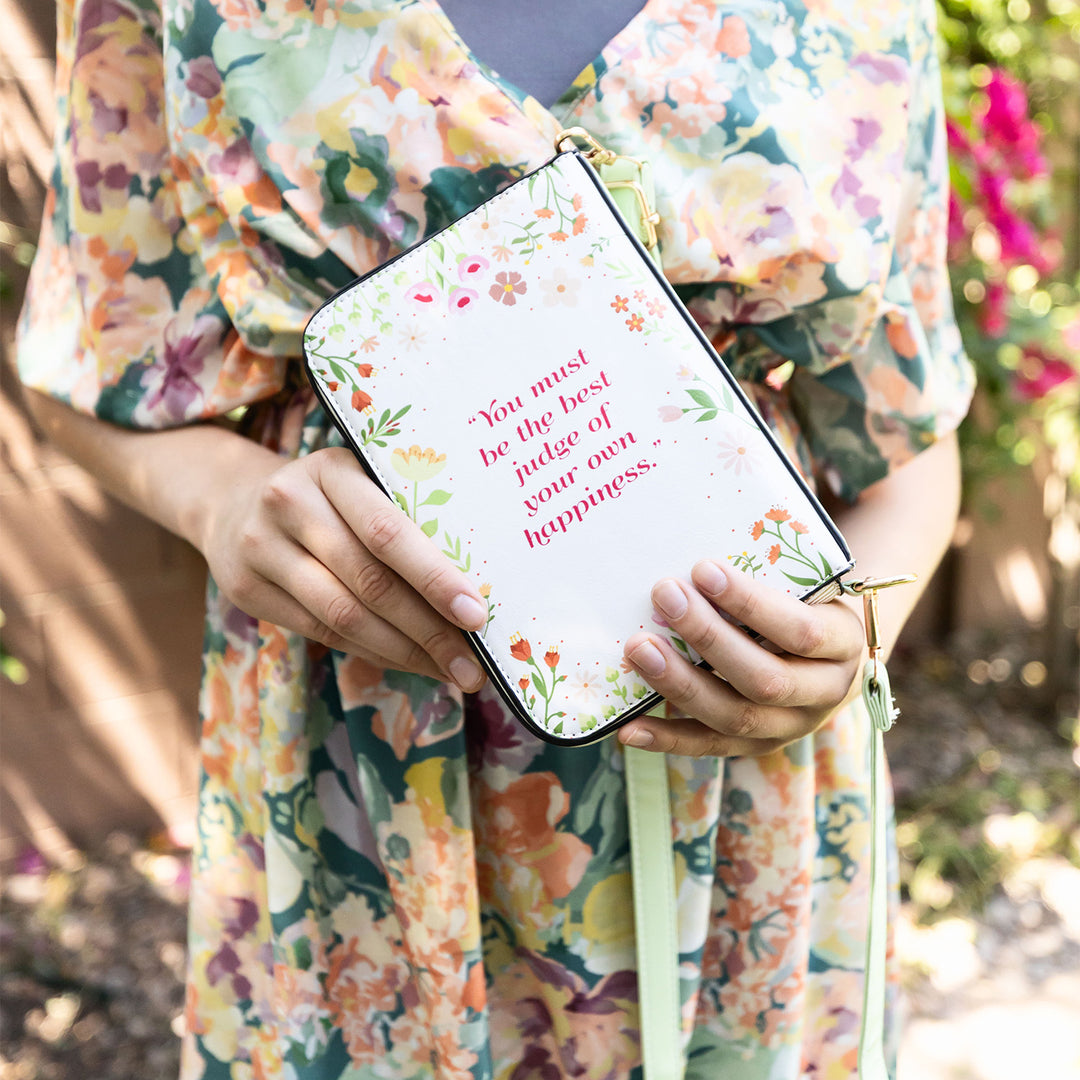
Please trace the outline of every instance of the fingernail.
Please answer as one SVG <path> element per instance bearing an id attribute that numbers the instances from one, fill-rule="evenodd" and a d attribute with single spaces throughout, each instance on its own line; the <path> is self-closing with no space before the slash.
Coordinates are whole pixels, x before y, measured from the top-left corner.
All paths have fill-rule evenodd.
<path id="1" fill-rule="evenodd" d="M 465 628 L 478 629 L 486 623 L 488 612 L 485 604 L 466 593 L 460 593 L 450 602 L 450 610 L 457 621 Z"/>
<path id="2" fill-rule="evenodd" d="M 702 590 L 711 595 L 716 595 L 722 592 L 726 586 L 728 580 L 726 575 L 714 562 L 702 562 L 695 567 L 695 571 L 693 575 L 695 582 Z"/>
<path id="3" fill-rule="evenodd" d="M 655 740 L 653 734 L 646 729 L 638 728 L 626 734 L 623 739 L 624 744 L 638 748 L 645 749 L 652 745 Z"/>
<path id="4" fill-rule="evenodd" d="M 474 661 L 465 657 L 459 656 L 452 660 L 449 665 L 449 672 L 455 684 L 465 691 L 477 690 L 483 679 L 483 671 Z"/>
<path id="5" fill-rule="evenodd" d="M 646 674 L 650 676 L 658 676 L 664 673 L 666 664 L 663 654 L 650 642 L 646 641 L 636 647 L 629 655 L 629 659 Z"/>
<path id="6" fill-rule="evenodd" d="M 652 598 L 654 604 L 667 619 L 680 619 L 687 609 L 687 598 L 677 583 L 669 579 L 660 583 L 653 589 Z"/>

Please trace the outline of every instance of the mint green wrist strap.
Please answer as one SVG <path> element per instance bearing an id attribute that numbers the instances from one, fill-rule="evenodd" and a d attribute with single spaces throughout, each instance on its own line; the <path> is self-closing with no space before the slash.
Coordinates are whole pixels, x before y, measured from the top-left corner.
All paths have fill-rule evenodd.
<path id="1" fill-rule="evenodd" d="M 870 753 L 870 807 L 871 829 L 870 904 L 866 952 L 863 1003 L 859 1045 L 858 1066 L 860 1080 L 888 1080 L 884 1043 L 884 1030 L 888 909 L 886 784 L 883 733 L 891 727 L 896 715 L 887 672 L 883 663 L 871 659 L 866 662 L 863 675 L 862 694 L 872 723 Z"/>
<path id="2" fill-rule="evenodd" d="M 646 1080 L 682 1080 L 684 1069 L 681 1034 L 678 965 L 679 950 L 670 807 L 665 754 L 626 747 L 625 761 L 629 824 L 643 1073 Z"/>

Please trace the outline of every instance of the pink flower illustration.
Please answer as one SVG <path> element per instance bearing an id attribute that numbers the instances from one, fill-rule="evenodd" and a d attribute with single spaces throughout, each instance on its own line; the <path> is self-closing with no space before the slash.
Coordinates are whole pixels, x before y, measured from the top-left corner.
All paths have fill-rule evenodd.
<path id="1" fill-rule="evenodd" d="M 461 261 L 458 267 L 458 273 L 459 279 L 463 282 L 473 280 L 485 272 L 489 266 L 488 260 L 482 256 L 476 255 L 467 257 Z"/>
<path id="2" fill-rule="evenodd" d="M 500 301 L 509 306 L 514 306 L 518 295 L 522 295 L 527 291 L 527 287 L 520 274 L 516 272 L 499 272 L 495 278 L 495 284 L 490 285 L 489 294 L 493 300 Z"/>
<path id="3" fill-rule="evenodd" d="M 478 299 L 478 294 L 475 290 L 467 288 L 458 288 L 450 295 L 449 302 L 449 310 L 452 312 L 462 312 L 470 308 Z"/>
<path id="4" fill-rule="evenodd" d="M 659 417 L 664 423 L 676 421 L 682 418 L 683 414 L 683 410 L 676 406 L 667 405 L 659 408 Z"/>
<path id="5" fill-rule="evenodd" d="M 408 300 L 423 308 L 431 307 L 440 301 L 440 291 L 429 281 L 424 281 L 409 288 L 405 295 Z"/>
<path id="6" fill-rule="evenodd" d="M 744 442 L 729 438 L 719 443 L 720 451 L 718 456 L 725 468 L 733 470 L 736 476 L 752 472 L 752 466 L 753 460 L 750 449 Z"/>

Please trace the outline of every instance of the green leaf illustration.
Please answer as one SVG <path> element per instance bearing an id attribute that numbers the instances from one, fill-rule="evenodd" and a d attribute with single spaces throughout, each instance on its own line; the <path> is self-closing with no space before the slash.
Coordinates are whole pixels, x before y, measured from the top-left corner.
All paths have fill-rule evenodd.
<path id="1" fill-rule="evenodd" d="M 429 494 L 429 496 L 419 505 L 440 505 L 444 504 L 452 497 L 450 492 L 438 489 Z"/>
<path id="2" fill-rule="evenodd" d="M 424 534 L 429 537 L 432 537 L 437 530 L 438 524 L 437 520 L 434 519 L 422 524 L 421 528 Z"/>
<path id="3" fill-rule="evenodd" d="M 814 586 L 820 583 L 817 578 L 808 578 L 795 576 L 785 571 L 784 574 L 789 580 L 798 585 L 805 586 Z"/>

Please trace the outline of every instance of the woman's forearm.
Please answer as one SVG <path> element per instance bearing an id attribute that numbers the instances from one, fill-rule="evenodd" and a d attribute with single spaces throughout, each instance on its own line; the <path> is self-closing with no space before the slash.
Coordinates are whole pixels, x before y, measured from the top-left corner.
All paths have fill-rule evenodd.
<path id="1" fill-rule="evenodd" d="M 885 656 L 891 650 L 903 626 L 951 541 L 959 508 L 960 494 L 959 454 L 956 435 L 948 435 L 879 482 L 864 491 L 855 506 L 828 507 L 857 559 L 855 578 L 886 577 L 911 571 L 918 575 L 917 583 L 879 592 L 880 629 Z M 861 616 L 862 601 L 849 600 Z"/>
<path id="2" fill-rule="evenodd" d="M 203 423 L 164 431 L 143 432 L 125 429 L 78 412 L 51 398 L 30 389 L 25 391 L 28 408 L 51 442 L 99 480 L 109 493 L 203 551 L 208 512 L 217 495 L 246 478 L 269 475 L 283 463 L 275 453 L 223 427 Z"/>

